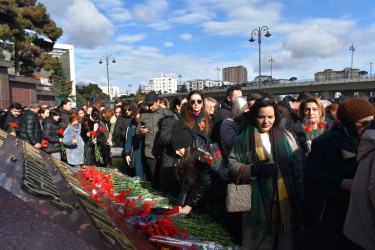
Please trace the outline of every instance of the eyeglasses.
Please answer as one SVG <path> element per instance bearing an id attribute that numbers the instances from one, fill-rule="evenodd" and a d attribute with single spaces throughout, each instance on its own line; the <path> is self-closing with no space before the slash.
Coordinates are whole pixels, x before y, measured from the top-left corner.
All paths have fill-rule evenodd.
<path id="1" fill-rule="evenodd" d="M 361 125 L 362 128 L 367 128 L 365 127 L 369 126 L 372 121 L 373 120 L 369 121 L 365 121 L 361 122 L 357 121 L 356 123 L 362 124 Z"/>
<path id="2" fill-rule="evenodd" d="M 70 125 L 75 128 L 79 127 L 78 126 L 78 123 Z"/>
<path id="3" fill-rule="evenodd" d="M 202 105 L 203 101 L 202 99 L 195 99 L 197 100 L 192 99 L 191 101 L 190 99 L 190 104 L 193 105 L 196 103 L 200 105 L 201 103 Z"/>

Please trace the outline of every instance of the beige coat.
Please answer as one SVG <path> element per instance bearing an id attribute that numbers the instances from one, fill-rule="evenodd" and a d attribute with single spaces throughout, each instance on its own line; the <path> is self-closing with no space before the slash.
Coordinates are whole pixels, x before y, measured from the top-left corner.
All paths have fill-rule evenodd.
<path id="1" fill-rule="evenodd" d="M 366 130 L 361 139 L 358 149 L 357 157 L 358 165 L 352 188 L 351 197 L 344 228 L 344 234 L 353 242 L 366 249 L 375 249 L 375 130 L 373 129 Z"/>

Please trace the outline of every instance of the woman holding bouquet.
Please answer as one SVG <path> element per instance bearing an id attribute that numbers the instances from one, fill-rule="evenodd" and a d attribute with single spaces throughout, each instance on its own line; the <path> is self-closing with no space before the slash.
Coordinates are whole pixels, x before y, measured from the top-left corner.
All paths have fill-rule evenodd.
<path id="1" fill-rule="evenodd" d="M 239 173 L 243 184 L 252 184 L 251 203 L 251 211 L 242 212 L 242 247 L 246 249 L 298 249 L 295 239 L 295 233 L 301 222 L 300 201 L 303 197 L 301 155 L 295 140 L 291 134 L 285 130 L 278 127 L 280 116 L 276 103 L 267 97 L 255 101 L 246 119 L 246 128 L 236 137 L 233 148 L 229 156 L 229 172 L 236 177 Z"/>
<path id="2" fill-rule="evenodd" d="M 42 133 L 42 139 L 43 139 L 49 142 L 48 147 L 44 147 L 43 150 L 44 151 L 54 157 L 60 160 L 61 160 L 62 145 L 61 144 L 63 140 L 59 134 L 59 131 L 61 135 L 62 129 L 59 122 L 60 117 L 60 113 L 57 110 L 53 109 L 49 111 L 49 117 L 45 118 Z"/>

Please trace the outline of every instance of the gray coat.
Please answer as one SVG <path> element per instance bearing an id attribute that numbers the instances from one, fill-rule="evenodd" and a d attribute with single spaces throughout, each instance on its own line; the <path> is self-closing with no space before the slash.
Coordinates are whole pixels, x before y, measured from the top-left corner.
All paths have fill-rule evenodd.
<path id="1" fill-rule="evenodd" d="M 63 143 L 64 143 L 66 147 L 67 163 L 71 165 L 80 165 L 84 164 L 84 142 L 80 134 L 81 134 L 81 123 L 80 125 L 79 123 L 78 128 L 74 128 L 70 125 L 65 129 L 64 134 Z M 73 143 L 73 135 L 78 141 L 77 145 Z"/>
<path id="2" fill-rule="evenodd" d="M 375 249 L 375 129 L 368 129 L 362 136 L 357 151 L 357 155 L 358 167 L 355 175 L 351 193 L 349 208 L 348 209 L 344 227 L 344 234 L 352 241 L 365 249 Z"/>
<path id="3" fill-rule="evenodd" d="M 136 130 L 136 135 L 140 138 L 144 136 L 144 154 L 146 157 L 154 159 L 156 155 L 157 156 L 161 156 L 162 151 L 162 147 L 158 142 L 160 135 L 161 122 L 164 117 L 169 116 L 174 116 L 173 111 L 159 107 L 156 111 L 152 112 L 149 110 L 142 114 L 141 114 Z M 141 124 L 145 124 L 146 128 L 149 129 L 147 133 L 143 135 L 140 130 L 141 130 Z"/>

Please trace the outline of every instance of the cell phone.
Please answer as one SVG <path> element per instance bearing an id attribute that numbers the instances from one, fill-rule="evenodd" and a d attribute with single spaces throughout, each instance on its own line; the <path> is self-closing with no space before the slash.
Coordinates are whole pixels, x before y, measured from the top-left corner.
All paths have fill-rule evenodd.
<path id="1" fill-rule="evenodd" d="M 145 126 L 145 122 L 141 122 L 141 126 Z"/>

